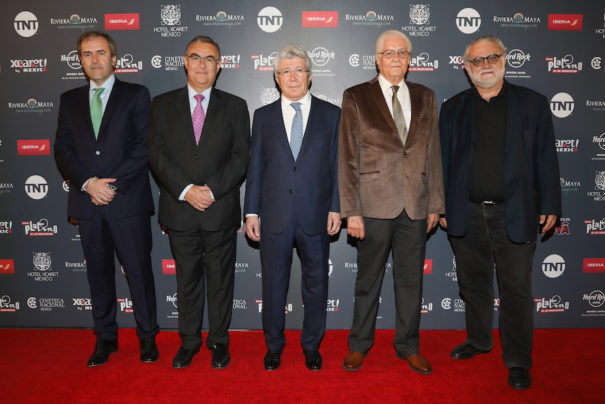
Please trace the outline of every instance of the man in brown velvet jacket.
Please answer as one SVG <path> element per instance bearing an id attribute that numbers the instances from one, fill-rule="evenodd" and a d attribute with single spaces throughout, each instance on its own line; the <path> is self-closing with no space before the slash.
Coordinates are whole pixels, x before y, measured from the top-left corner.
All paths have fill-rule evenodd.
<path id="1" fill-rule="evenodd" d="M 419 352 L 419 329 L 423 268 L 425 256 L 426 235 L 436 224 L 440 214 L 444 213 L 442 170 L 435 96 L 433 91 L 421 85 L 404 81 L 412 50 L 411 42 L 402 32 L 391 30 L 380 35 L 376 43 L 376 61 L 380 74 L 371 80 L 348 89 L 344 92 L 339 137 L 339 186 L 342 217 L 346 217 L 348 234 L 358 240 L 358 265 L 353 322 L 348 340 L 349 352 L 342 365 L 348 370 L 357 370 L 373 344 L 376 318 L 381 287 L 388 255 L 392 250 L 396 308 L 396 330 L 394 344 L 397 356 L 407 361 L 412 369 L 425 375 L 432 372 L 430 364 Z"/>

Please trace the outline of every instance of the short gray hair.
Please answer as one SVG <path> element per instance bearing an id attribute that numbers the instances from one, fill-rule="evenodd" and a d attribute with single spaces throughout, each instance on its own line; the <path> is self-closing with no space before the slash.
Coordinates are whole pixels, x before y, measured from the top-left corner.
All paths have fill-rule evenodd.
<path id="1" fill-rule="evenodd" d="M 491 42 L 496 44 L 500 49 L 503 55 L 507 50 L 500 38 L 492 35 L 484 35 L 486 36 L 481 36 L 471 41 L 466 47 L 463 56 L 464 63 L 467 63 L 468 61 L 469 52 L 471 47 L 480 42 Z"/>
<path id="2" fill-rule="evenodd" d="M 293 45 L 291 44 L 286 46 L 279 52 L 274 61 L 274 76 L 276 76 L 282 59 L 291 59 L 296 57 L 304 59 L 305 63 L 305 70 L 311 72 L 311 60 L 306 50 L 298 45 Z"/>
<path id="3" fill-rule="evenodd" d="M 400 31 L 396 30 L 387 30 L 381 34 L 378 38 L 376 42 L 376 52 L 383 52 L 383 43 L 386 38 L 393 37 L 400 37 L 404 39 L 407 45 L 407 50 L 411 55 L 412 49 L 412 45 L 411 41 L 405 34 Z"/>

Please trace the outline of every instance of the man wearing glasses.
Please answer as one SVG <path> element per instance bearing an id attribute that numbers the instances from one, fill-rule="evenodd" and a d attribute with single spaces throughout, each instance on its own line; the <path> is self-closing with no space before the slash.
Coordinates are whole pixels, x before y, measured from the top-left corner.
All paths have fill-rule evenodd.
<path id="1" fill-rule="evenodd" d="M 547 99 L 535 91 L 508 83 L 504 80 L 506 57 L 506 49 L 498 37 L 484 36 L 470 42 L 464 53 L 464 67 L 473 84 L 471 88 L 453 97 L 443 104 L 440 116 L 440 127 L 446 198 L 446 216 L 440 219 L 441 225 L 446 228 L 455 253 L 460 293 L 465 303 L 467 337 L 464 343 L 454 348 L 450 355 L 461 360 L 487 353 L 493 348 L 492 322 L 494 309 L 493 276 L 495 262 L 500 296 L 500 325 L 504 362 L 509 371 L 508 382 L 514 389 L 523 390 L 529 388 L 533 334 L 533 302 L 531 288 L 531 272 L 538 227 L 543 234 L 552 229 L 561 211 L 560 183 L 552 119 Z"/>
<path id="2" fill-rule="evenodd" d="M 301 263 L 304 318 L 301 336 L 301 343 L 307 369 L 320 371 L 322 363 L 319 347 L 325 332 L 329 266 L 328 268 L 330 236 L 339 232 L 341 224 L 337 180 L 337 152 L 340 109 L 336 106 L 312 96 L 309 90 L 311 79 L 311 61 L 306 51 L 299 46 L 289 45 L 281 50 L 274 62 L 274 75 L 281 92 L 280 99 L 255 111 L 252 130 L 252 146 L 247 178 L 244 211 L 246 215 L 246 231 L 249 238 L 260 243 L 262 269 L 263 327 L 268 351 L 264 358 L 264 368 L 270 372 L 280 367 L 282 350 L 285 344 L 284 330 L 286 301 L 294 246 L 296 245 Z"/>
<path id="3" fill-rule="evenodd" d="M 219 45 L 209 37 L 197 36 L 188 43 L 184 63 L 187 74 L 187 86 L 158 96 L 153 101 L 148 141 L 150 166 L 160 185 L 159 221 L 167 231 L 176 266 L 179 325 L 181 345 L 172 363 L 173 368 L 187 368 L 202 345 L 202 319 L 206 294 L 208 303 L 209 330 L 205 345 L 212 351 L 211 366 L 216 369 L 223 369 L 230 363 L 228 327 L 231 321 L 236 250 L 236 237 L 241 215 L 239 189 L 244 179 L 249 157 L 250 136 L 248 107 L 243 99 L 215 88 L 214 84 L 221 66 Z"/>
<path id="4" fill-rule="evenodd" d="M 391 30 L 380 35 L 376 43 L 376 61 L 380 74 L 371 80 L 344 91 L 340 126 L 339 155 L 339 184 L 342 216 L 347 218 L 347 231 L 350 236 L 358 239 L 358 269 L 356 281 L 353 322 L 348 340 L 349 352 L 342 363 L 346 370 L 357 370 L 373 344 L 381 287 L 388 255 L 392 251 L 396 312 L 396 327 L 394 345 L 398 357 L 407 361 L 412 370 L 428 375 L 432 371 L 429 361 L 419 353 L 419 328 L 423 270 L 427 235 L 433 228 L 444 211 L 442 172 L 435 93 L 422 85 L 403 81 L 409 64 L 412 47 L 410 40 L 402 32 Z"/>

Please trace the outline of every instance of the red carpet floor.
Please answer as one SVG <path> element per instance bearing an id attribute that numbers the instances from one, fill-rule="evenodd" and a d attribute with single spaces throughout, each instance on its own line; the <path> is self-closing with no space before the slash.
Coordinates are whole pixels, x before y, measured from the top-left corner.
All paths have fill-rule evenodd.
<path id="1" fill-rule="evenodd" d="M 325 366 L 319 373 L 306 370 L 299 343 L 300 331 L 289 331 L 281 368 L 273 372 L 264 371 L 261 361 L 265 352 L 262 331 L 231 332 L 231 364 L 225 370 L 213 370 L 210 366 L 210 352 L 204 348 L 195 358 L 191 366 L 182 370 L 171 369 L 171 360 L 179 345 L 178 333 L 162 331 L 157 339 L 161 359 L 155 364 L 144 364 L 138 361 L 138 341 L 133 329 L 120 330 L 119 349 L 104 366 L 89 369 L 84 365 L 94 346 L 95 338 L 91 330 L 26 330 L 0 329 L 0 403 L 7 403 L 332 403 L 549 403 L 605 403 L 605 329 L 581 330 L 536 330 L 532 389 L 525 391 L 515 391 L 506 384 L 507 371 L 501 362 L 499 341 L 492 352 L 467 361 L 457 361 L 449 357 L 450 349 L 465 339 L 462 331 L 421 331 L 421 351 L 432 362 L 433 374 L 426 376 L 417 374 L 395 356 L 392 346 L 393 330 L 378 331 L 375 345 L 358 372 L 347 372 L 342 367 L 342 361 L 347 351 L 347 331 L 328 331 L 321 348 Z"/>

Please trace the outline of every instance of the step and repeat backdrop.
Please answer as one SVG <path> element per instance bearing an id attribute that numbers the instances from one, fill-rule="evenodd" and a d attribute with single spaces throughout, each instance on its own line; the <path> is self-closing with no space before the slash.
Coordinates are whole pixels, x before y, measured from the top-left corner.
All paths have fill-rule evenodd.
<path id="1" fill-rule="evenodd" d="M 537 328 L 605 327 L 605 2 L 590 0 L 534 2 L 523 1 L 420 0 L 416 3 L 395 0 L 351 1 L 224 0 L 220 1 L 169 0 L 92 2 L 11 0 L 2 2 L 0 31 L 3 42 L 0 54 L 0 327 L 92 327 L 86 269 L 77 227 L 69 223 L 66 213 L 68 188 L 55 167 L 52 148 L 61 92 L 87 84 L 76 51 L 76 37 L 85 30 L 106 30 L 118 43 L 116 74 L 121 80 L 145 84 L 153 96 L 186 84 L 183 61 L 186 43 L 197 34 L 210 35 L 222 46 L 222 68 L 216 87 L 243 97 L 252 111 L 279 98 L 271 67 L 277 51 L 291 42 L 306 47 L 313 61 L 312 94 L 340 106 L 344 89 L 376 76 L 374 48 L 377 36 L 388 28 L 404 31 L 413 41 L 413 54 L 407 79 L 433 88 L 440 103 L 470 86 L 461 65 L 464 46 L 478 35 L 499 35 L 508 48 L 506 77 L 510 82 L 536 89 L 550 100 L 560 166 L 563 216 L 554 234 L 539 240 L 532 274 Z M 425 264 L 421 328 L 428 329 L 464 329 L 464 304 L 458 293 L 455 259 L 444 231 L 439 230 L 429 238 Z M 239 230 L 232 329 L 261 329 L 261 273 L 259 252 Z M 348 329 L 352 319 L 353 293 L 356 274 L 356 251 L 343 229 L 331 245 L 328 328 Z M 153 257 L 160 327 L 170 329 L 178 327 L 175 270 L 168 241 L 153 216 Z M 287 310 L 287 328 L 301 328 L 300 262 L 294 261 Z M 394 328 L 394 295 L 390 260 L 384 280 L 377 328 Z M 134 327 L 133 309 L 125 278 L 116 259 L 120 327 Z M 497 315 L 500 302 L 495 294 L 494 309 Z M 157 208 L 158 187 L 153 183 Z"/>

